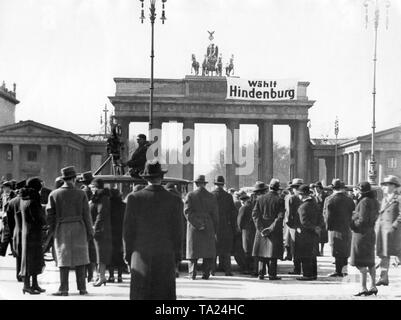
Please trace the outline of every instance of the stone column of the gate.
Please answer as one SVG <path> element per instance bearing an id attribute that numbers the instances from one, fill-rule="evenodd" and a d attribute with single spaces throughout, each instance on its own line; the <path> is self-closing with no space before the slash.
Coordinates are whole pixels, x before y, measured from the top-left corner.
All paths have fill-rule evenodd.
<path id="1" fill-rule="evenodd" d="M 269 183 L 271 178 L 273 178 L 273 122 L 270 120 L 264 120 L 258 123 L 259 133 L 259 166 L 258 179 L 266 183 Z"/>
<path id="2" fill-rule="evenodd" d="M 239 189 L 239 176 L 236 172 L 236 168 L 238 168 L 239 154 L 239 134 L 240 124 L 239 120 L 228 120 L 226 123 L 226 150 L 225 154 L 226 170 L 226 188 L 233 188 L 237 190 Z"/>
<path id="3" fill-rule="evenodd" d="M 183 119 L 183 144 L 182 157 L 183 179 L 192 180 L 194 179 L 194 159 L 195 143 L 194 145 L 195 133 L 194 120 L 190 119 Z M 189 190 L 193 190 L 193 184 L 189 184 Z"/>
<path id="4" fill-rule="evenodd" d="M 297 151 L 296 164 L 296 177 L 303 179 L 306 184 L 308 176 L 308 145 L 307 120 L 298 120 L 297 123 L 297 142 L 296 147 Z"/>
<path id="5" fill-rule="evenodd" d="M 319 158 L 317 157 L 313 157 L 312 168 L 312 181 L 310 182 L 315 182 L 319 180 L 320 180 L 319 173 Z"/>
<path id="6" fill-rule="evenodd" d="M 296 178 L 296 144 L 297 146 L 296 139 L 297 138 L 296 131 L 296 124 L 292 122 L 289 124 L 290 128 L 290 178 L 291 180 L 295 178 Z"/>

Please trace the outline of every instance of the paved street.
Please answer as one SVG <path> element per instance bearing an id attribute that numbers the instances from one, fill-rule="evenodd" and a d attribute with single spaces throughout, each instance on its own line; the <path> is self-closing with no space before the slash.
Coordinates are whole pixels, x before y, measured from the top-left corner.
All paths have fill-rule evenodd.
<path id="1" fill-rule="evenodd" d="M 379 287 L 379 293 L 377 297 L 367 297 L 357 298 L 352 295 L 359 291 L 359 274 L 356 268 L 349 267 L 349 275 L 343 279 L 327 277 L 334 269 L 328 246 L 324 257 L 318 257 L 319 271 L 318 281 L 308 282 L 301 282 L 294 280 L 296 276 L 288 275 L 288 271 L 292 271 L 292 263 L 287 261 L 279 263 L 278 273 L 284 280 L 278 281 L 260 280 L 234 272 L 235 276 L 226 278 L 221 272 L 207 280 L 201 280 L 199 274 L 197 281 L 187 279 L 185 263 L 177 281 L 177 291 L 178 299 L 305 299 L 394 299 L 401 299 L 401 266 L 397 268 L 392 267 L 390 271 L 390 287 Z M 101 299 L 112 300 L 128 299 L 129 291 L 129 274 L 123 274 L 123 283 L 109 283 L 105 286 L 97 287 L 88 286 L 89 296 L 80 296 L 76 290 L 75 273 L 70 272 L 70 296 L 61 298 L 51 296 L 50 293 L 57 291 L 59 276 L 58 270 L 53 262 L 47 262 L 45 272 L 39 276 L 39 284 L 47 290 L 45 294 L 35 295 L 22 294 L 22 283 L 18 283 L 15 279 L 15 260 L 10 256 L 0 257 L 0 299 L 33 300 L 57 300 L 61 299 L 70 300 L 97 300 Z"/>

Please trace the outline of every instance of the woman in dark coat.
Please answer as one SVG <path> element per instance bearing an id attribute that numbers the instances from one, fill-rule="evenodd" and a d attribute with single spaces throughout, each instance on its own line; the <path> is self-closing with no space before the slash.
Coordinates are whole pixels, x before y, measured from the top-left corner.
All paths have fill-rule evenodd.
<path id="1" fill-rule="evenodd" d="M 111 189 L 110 192 L 111 223 L 112 249 L 111 262 L 108 268 L 109 272 L 109 277 L 108 282 L 115 282 L 114 273 L 114 268 L 117 268 L 118 274 L 118 282 L 121 283 L 122 281 L 122 274 L 125 263 L 123 257 L 123 250 L 122 233 L 123 223 L 125 208 L 125 204 L 122 200 L 122 196 L 118 189 Z"/>
<path id="2" fill-rule="evenodd" d="M 362 290 L 355 296 L 365 296 L 374 294 L 377 295 L 377 289 L 375 283 L 375 278 L 376 274 L 375 267 L 375 245 L 376 237 L 374 228 L 379 211 L 379 204 L 372 191 L 369 182 L 361 182 L 357 187 L 357 204 L 356 209 L 352 217 L 351 227 L 352 231 L 351 252 L 351 260 L 350 264 L 358 268 L 361 274 L 361 280 Z M 367 283 L 367 273 L 368 269 L 371 280 L 371 289 L 367 290 L 366 281 Z"/>
<path id="3" fill-rule="evenodd" d="M 93 220 L 94 236 L 97 258 L 97 272 L 98 278 L 93 285 L 98 286 L 105 285 L 107 280 L 105 276 L 106 266 L 110 264 L 111 260 L 112 246 L 111 223 L 110 212 L 110 193 L 109 189 L 104 189 L 104 184 L 103 180 L 99 178 L 95 178 L 91 184 L 93 195 L 92 199 L 89 203 L 90 212 Z"/>
<path id="4" fill-rule="evenodd" d="M 39 192 L 42 187 L 40 178 L 32 178 L 28 180 L 25 188 L 21 189 L 21 214 L 22 220 L 21 249 L 21 274 L 24 278 L 24 282 L 23 293 L 36 294 L 46 291 L 38 286 L 37 275 L 42 273 L 44 262 L 42 250 L 42 229 L 45 224 L 45 216 L 40 201 L 40 196 Z M 30 280 L 32 277 L 32 286 Z"/>

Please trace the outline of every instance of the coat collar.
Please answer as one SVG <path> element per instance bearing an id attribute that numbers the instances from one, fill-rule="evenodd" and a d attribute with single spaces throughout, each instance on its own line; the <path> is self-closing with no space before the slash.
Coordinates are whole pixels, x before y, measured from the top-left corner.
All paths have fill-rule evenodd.
<path id="1" fill-rule="evenodd" d="M 303 202 L 311 201 L 312 199 L 312 197 L 310 196 L 306 197 L 308 198 L 302 199 L 302 203 Z"/>
<path id="2" fill-rule="evenodd" d="M 74 188 L 74 185 L 70 183 L 64 182 L 64 183 L 61 187 L 61 188 L 65 188 L 72 189 Z"/>
<path id="3" fill-rule="evenodd" d="M 165 188 L 161 185 L 149 185 L 144 188 L 146 190 L 152 191 L 156 191 L 165 190 Z"/>

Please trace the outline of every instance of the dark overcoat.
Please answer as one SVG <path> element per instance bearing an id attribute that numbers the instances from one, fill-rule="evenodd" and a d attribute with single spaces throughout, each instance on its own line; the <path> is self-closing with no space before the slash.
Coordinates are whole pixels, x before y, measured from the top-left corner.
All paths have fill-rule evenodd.
<path id="1" fill-rule="evenodd" d="M 255 237 L 256 228 L 252 218 L 253 203 L 249 200 L 244 203 L 244 205 L 240 207 L 238 216 L 237 220 L 237 224 L 242 233 L 242 246 L 244 251 L 246 255 L 252 255 L 252 253 Z"/>
<path id="2" fill-rule="evenodd" d="M 111 218 L 111 226 L 112 246 L 111 265 L 116 267 L 120 267 L 125 265 L 123 257 L 123 246 L 122 233 L 124 216 L 126 205 L 122 200 L 121 195 L 115 195 L 112 193 L 110 198 Z"/>
<path id="3" fill-rule="evenodd" d="M 8 195 L 4 197 L 0 193 L 0 214 L 2 209 L 4 210 L 3 216 L 3 220 L 1 221 L 0 219 L 0 256 L 5 256 L 7 251 L 8 245 L 11 243 L 12 233 L 10 229 L 10 225 L 12 228 L 13 221 L 8 221 L 7 211 L 8 209 L 9 203 L 16 195 L 14 191 L 11 191 Z"/>
<path id="4" fill-rule="evenodd" d="M 180 205 L 179 210 L 181 214 L 180 215 L 181 219 L 180 220 L 181 238 L 181 248 L 179 253 L 178 251 L 175 258 L 176 262 L 180 262 L 183 258 L 183 254 L 185 254 L 185 250 L 186 232 L 185 227 L 186 229 L 186 220 L 184 214 L 184 204 L 181 195 L 177 189 L 175 188 L 166 189 L 168 190 L 168 191 L 177 197 L 180 201 Z"/>
<path id="5" fill-rule="evenodd" d="M 300 198 L 296 195 L 291 194 L 285 197 L 285 212 L 284 221 L 285 225 L 284 244 L 285 246 L 290 248 L 291 252 L 293 252 L 295 243 L 295 226 L 299 224 L 298 208 L 302 202 L 301 202 Z"/>
<path id="6" fill-rule="evenodd" d="M 352 217 L 351 227 L 352 231 L 351 254 L 350 264 L 357 267 L 373 267 L 375 264 L 375 242 L 376 238 L 374 228 L 379 212 L 379 203 L 375 198 L 373 192 L 370 192 L 362 195 L 359 199 L 354 213 Z"/>
<path id="7" fill-rule="evenodd" d="M 256 257 L 265 258 L 282 258 L 283 254 L 283 221 L 285 209 L 283 200 L 276 191 L 269 191 L 268 193 L 259 197 L 256 202 L 252 212 L 252 216 L 256 229 L 256 231 L 252 255 Z"/>
<path id="8" fill-rule="evenodd" d="M 311 196 L 301 201 L 297 211 L 299 219 L 295 220 L 295 233 L 294 256 L 295 259 L 307 258 L 311 258 L 317 255 L 316 248 L 316 243 L 319 235 L 315 232 L 315 228 L 318 226 L 319 220 L 319 210 L 315 201 Z"/>
<path id="9" fill-rule="evenodd" d="M 40 202 L 40 194 L 33 189 L 23 188 L 21 191 L 21 205 L 20 203 L 22 221 L 21 242 L 21 269 L 20 276 L 29 276 L 41 274 L 45 263 L 44 262 L 42 248 L 42 229 L 46 222 L 44 211 Z"/>
<path id="10" fill-rule="evenodd" d="M 89 207 L 93 223 L 94 231 L 94 239 L 97 256 L 97 263 L 102 263 L 107 265 L 111 263 L 112 245 L 111 222 L 110 194 L 109 189 L 98 189 L 93 196 L 91 201 L 89 203 Z"/>
<path id="11" fill-rule="evenodd" d="M 40 191 L 40 203 L 43 204 L 47 204 L 48 202 L 48 197 L 52 190 L 45 187 L 43 187 Z"/>
<path id="12" fill-rule="evenodd" d="M 377 256 L 382 257 L 396 256 L 401 257 L 401 196 L 396 194 L 388 201 L 383 198 L 378 221 L 377 219 L 376 230 L 377 241 L 376 244 L 376 252 Z"/>
<path id="13" fill-rule="evenodd" d="M 47 220 L 49 227 L 49 233 L 54 235 L 54 247 L 56 255 L 57 267 L 72 267 L 89 264 L 88 245 L 88 238 L 93 238 L 93 231 L 92 220 L 89 211 L 88 201 L 84 191 L 77 189 L 71 184 L 64 183 L 60 188 L 51 192 L 49 196 L 49 201 L 46 208 L 47 214 Z"/>
<path id="14" fill-rule="evenodd" d="M 326 198 L 324 205 L 324 215 L 329 233 L 329 238 L 332 249 L 332 253 L 333 257 L 343 258 L 347 258 L 350 256 L 351 240 L 352 235 L 351 233 L 350 226 L 353 212 L 355 208 L 354 201 L 344 192 L 336 192 Z"/>
<path id="15" fill-rule="evenodd" d="M 123 227 L 123 237 L 126 257 L 131 263 L 131 282 L 130 299 L 157 299 L 161 300 L 176 299 L 175 270 L 175 257 L 181 246 L 181 224 L 180 199 L 169 192 L 161 185 L 150 185 L 139 191 L 128 194 Z"/>
<path id="16" fill-rule="evenodd" d="M 184 214 L 187 220 L 186 259 L 210 258 L 216 258 L 216 231 L 218 227 L 218 204 L 215 196 L 209 192 L 204 187 L 200 187 L 197 189 L 187 194 L 184 205 Z"/>
<path id="17" fill-rule="evenodd" d="M 216 247 L 217 255 L 226 254 L 231 254 L 233 247 L 234 240 L 234 236 L 236 229 L 237 210 L 234 204 L 232 196 L 221 187 L 217 187 L 216 189 L 211 192 L 216 197 L 218 205 L 218 223 L 216 243 Z"/>
<path id="18" fill-rule="evenodd" d="M 328 195 L 324 192 L 321 193 L 314 196 L 314 200 L 315 199 L 318 206 L 319 212 L 319 225 L 321 229 L 319 236 L 319 243 L 327 243 L 328 241 L 328 232 L 324 218 L 323 210 L 324 208 L 324 202 Z"/>

